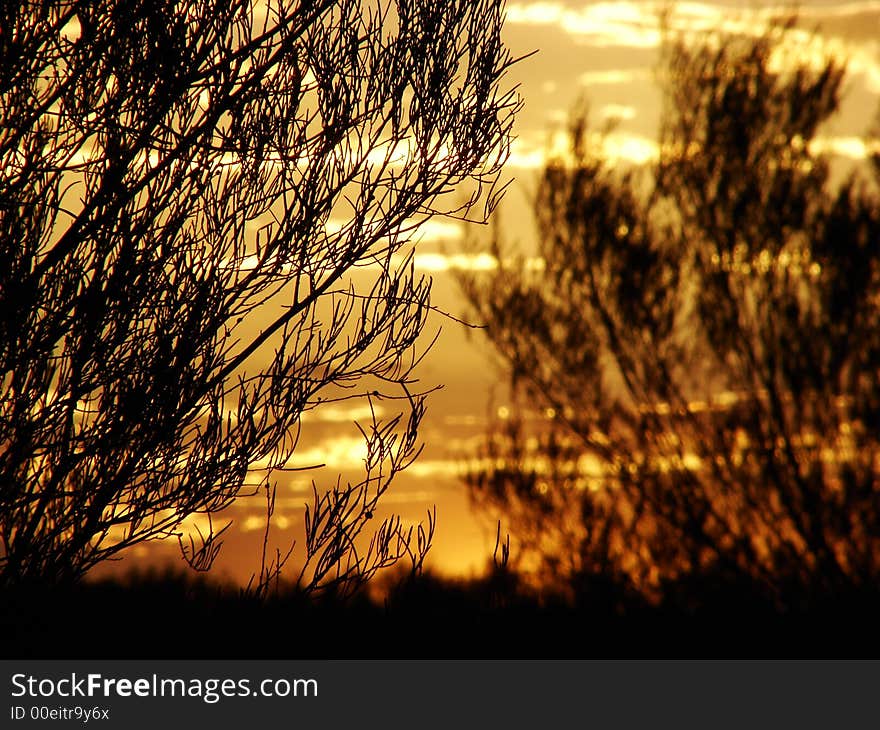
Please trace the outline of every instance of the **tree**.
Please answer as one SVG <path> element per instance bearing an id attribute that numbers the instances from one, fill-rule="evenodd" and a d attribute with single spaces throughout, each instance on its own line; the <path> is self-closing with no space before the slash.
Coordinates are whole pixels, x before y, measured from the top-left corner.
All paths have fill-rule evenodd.
<path id="1" fill-rule="evenodd" d="M 494 206 L 493 187 L 506 154 L 517 97 L 499 85 L 512 60 L 500 39 L 502 2 L 383 0 L 222 0 L 109 0 L 105 2 L 4 3 L 0 41 L 0 561 L 0 583 L 76 580 L 97 563 L 145 540 L 178 536 L 189 563 L 205 569 L 217 553 L 219 532 L 211 528 L 201 541 L 185 542 L 180 525 L 190 515 L 215 516 L 240 495 L 265 491 L 271 516 L 275 481 L 295 452 L 302 414 L 333 398 L 396 397 L 405 409 L 397 418 L 364 426 L 368 449 L 363 482 L 318 486 L 306 517 L 303 588 L 355 587 L 378 569 L 408 555 L 419 565 L 429 544 L 432 525 L 407 531 L 396 518 L 384 521 L 364 543 L 369 520 L 391 479 L 417 455 L 422 398 L 412 385 L 417 342 L 430 310 L 430 282 L 416 276 L 407 258 L 408 244 L 420 224 L 437 213 L 467 217 L 480 200 Z"/>
<path id="2" fill-rule="evenodd" d="M 572 118 L 569 157 L 549 161 L 540 178 L 533 206 L 542 268 L 513 263 L 501 241 L 494 241 L 498 269 L 486 278 L 467 276 L 461 282 L 507 372 L 517 406 L 509 420 L 496 422 L 467 480 L 476 503 L 503 513 L 522 548 L 521 560 L 547 582 L 608 579 L 657 600 L 674 587 L 711 578 L 752 590 L 781 606 L 823 591 L 874 586 L 880 574 L 880 201 L 875 184 L 855 173 L 833 185 L 830 162 L 811 143 L 820 127 L 838 108 L 845 67 L 832 57 L 812 67 L 783 41 L 795 20 L 774 22 L 759 38 L 713 32 L 697 44 L 670 35 L 663 49 L 661 75 L 665 97 L 657 161 L 648 175 L 611 169 L 594 147 L 583 112 Z"/>

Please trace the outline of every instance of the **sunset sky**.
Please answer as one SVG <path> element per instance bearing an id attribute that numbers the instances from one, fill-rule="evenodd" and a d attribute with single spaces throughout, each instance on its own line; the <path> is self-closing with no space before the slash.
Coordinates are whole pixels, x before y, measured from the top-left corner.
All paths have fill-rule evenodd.
<path id="1" fill-rule="evenodd" d="M 504 230 L 524 247 L 530 246 L 528 209 L 532 177 L 544 162 L 546 151 L 558 144 L 569 111 L 580 98 L 588 102 L 595 127 L 612 118 L 620 123 L 605 141 L 605 153 L 620 164 L 642 164 L 654 158 L 661 97 L 653 77 L 661 31 L 658 15 L 664 4 L 650 2 L 509 2 L 505 39 L 516 57 L 538 51 L 511 69 L 508 84 L 519 84 L 524 106 L 519 116 L 507 175 L 515 179 L 501 208 Z M 478 331 L 468 334 L 461 326 L 437 316 L 432 320 L 426 341 L 442 326 L 441 336 L 419 370 L 425 389 L 440 385 L 444 388 L 431 396 L 420 434 L 427 447 L 419 460 L 397 482 L 383 500 L 386 509 L 418 522 L 431 505 L 437 504 L 438 531 L 428 565 L 442 572 L 468 573 L 484 566 L 494 543 L 494 528 L 485 517 L 471 515 L 465 490 L 457 475 L 484 432 L 489 407 L 504 408 L 503 379 Z M 859 162 L 867 153 L 861 137 L 874 119 L 880 94 L 880 1 L 837 3 L 806 0 L 800 4 L 803 32 L 792 33 L 788 43 L 796 56 L 817 58 L 828 51 L 846 57 L 849 71 L 841 114 L 822 132 L 816 149 L 835 154 L 842 166 Z M 312 478 L 321 486 L 334 483 L 338 472 L 356 477 L 363 453 L 363 440 L 351 420 L 368 416 L 368 411 L 334 405 L 306 414 L 299 464 L 327 463 L 322 469 L 280 477 L 273 543 L 301 537 L 302 509 Z M 466 310 L 450 272 L 455 267 L 480 268 L 492 263 L 488 256 L 464 255 L 461 248 L 464 231 L 456 221 L 435 220 L 422 231 L 415 258 L 418 269 L 434 277 L 434 304 L 460 317 Z M 766 3 L 681 2 L 673 9 L 671 27 L 699 34 L 712 28 L 758 32 L 762 21 L 783 7 Z M 242 580 L 257 568 L 266 505 L 258 498 L 240 500 L 227 514 L 235 522 L 217 568 Z M 135 559 L 178 559 L 178 545 L 169 543 L 137 547 L 131 554 Z M 380 404 L 386 416 L 395 414 L 395 403 Z M 812 40 L 807 28 L 819 28 L 819 35 Z"/>

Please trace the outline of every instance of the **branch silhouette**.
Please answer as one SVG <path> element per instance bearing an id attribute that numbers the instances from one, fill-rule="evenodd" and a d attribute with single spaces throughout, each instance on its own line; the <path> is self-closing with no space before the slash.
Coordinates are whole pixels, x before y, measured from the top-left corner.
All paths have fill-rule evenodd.
<path id="1" fill-rule="evenodd" d="M 302 414 L 347 391 L 397 396 L 410 413 L 364 431 L 370 454 L 363 483 L 316 486 L 304 543 L 315 575 L 302 578 L 307 590 L 356 585 L 405 554 L 421 565 L 434 525 L 411 532 L 394 519 L 379 526 L 365 554 L 356 540 L 392 478 L 414 458 L 423 399 L 411 395 L 413 353 L 430 309 L 430 280 L 417 276 L 404 254 L 417 227 L 434 215 L 486 217 L 491 207 L 519 99 L 500 82 L 513 60 L 500 40 L 502 5 L 496 0 L 428 4 L 406 0 L 267 1 L 120 1 L 5 4 L 0 37 L 0 575 L 0 583 L 77 580 L 96 564 L 144 541 L 177 536 L 187 562 L 207 570 L 220 547 L 213 519 L 241 495 L 266 493 L 272 519 L 275 481 L 296 452 Z M 208 516 L 208 532 L 189 540 L 181 525 L 192 515 Z M 264 553 L 257 593 L 278 576 Z M 372 263 L 369 277 L 357 272 Z"/>

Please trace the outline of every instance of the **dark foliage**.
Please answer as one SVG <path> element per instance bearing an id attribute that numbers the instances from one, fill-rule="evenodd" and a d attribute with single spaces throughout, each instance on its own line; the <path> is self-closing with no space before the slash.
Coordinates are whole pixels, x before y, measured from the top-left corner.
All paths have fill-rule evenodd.
<path id="1" fill-rule="evenodd" d="M 665 94 L 659 159 L 645 175 L 613 169 L 597 153 L 582 113 L 572 123 L 569 157 L 549 162 L 540 180 L 534 206 L 543 270 L 518 266 L 499 251 L 497 273 L 463 280 L 465 290 L 503 362 L 519 405 L 509 420 L 497 422 L 468 480 L 475 502 L 504 516 L 520 546 L 519 564 L 545 585 L 568 585 L 576 594 L 598 579 L 651 598 L 695 605 L 710 600 L 716 587 L 788 610 L 820 603 L 824 597 L 874 589 L 880 576 L 880 204 L 876 182 L 854 174 L 833 185 L 830 162 L 810 144 L 840 102 L 844 67 L 829 57 L 820 68 L 809 66 L 785 40 L 795 21 L 774 22 L 760 38 L 712 33 L 696 43 L 673 37 L 666 42 L 660 72 Z"/>

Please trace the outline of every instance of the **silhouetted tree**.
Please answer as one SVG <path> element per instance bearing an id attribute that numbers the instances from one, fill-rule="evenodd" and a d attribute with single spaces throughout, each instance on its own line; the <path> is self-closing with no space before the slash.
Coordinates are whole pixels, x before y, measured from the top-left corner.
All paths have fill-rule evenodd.
<path id="1" fill-rule="evenodd" d="M 3 3 L 0 29 L 0 584 L 76 579 L 97 563 L 145 540 L 176 536 L 189 515 L 216 515 L 241 494 L 264 491 L 273 510 L 273 476 L 286 468 L 296 448 L 302 414 L 330 398 L 399 397 L 404 414 L 364 427 L 368 454 L 363 482 L 318 486 L 306 516 L 304 588 L 356 586 L 378 569 L 409 555 L 418 566 L 428 546 L 434 519 L 415 533 L 391 518 L 369 533 L 365 530 L 389 481 L 415 457 L 422 399 L 411 387 L 416 343 L 429 311 L 429 281 L 415 276 L 406 254 L 413 231 L 432 214 L 467 215 L 479 199 L 494 204 L 493 186 L 506 153 L 516 96 L 498 86 L 511 58 L 500 40 L 501 0 L 425 3 L 417 0 L 117 1 Z M 207 568 L 220 544 L 211 527 L 198 541 L 181 543 L 186 559 L 197 568 Z M 469 198 L 441 204 L 463 182 Z M 263 565 L 261 586 L 278 564 Z"/>
<path id="2" fill-rule="evenodd" d="M 463 286 L 510 376 L 516 404 L 510 418 L 497 421 L 467 480 L 476 503 L 501 511 L 522 546 L 521 562 L 551 582 L 604 577 L 657 598 L 670 584 L 713 576 L 732 586 L 740 581 L 782 605 L 807 592 L 874 585 L 880 575 L 880 202 L 875 184 L 853 173 L 837 186 L 830 181 L 830 163 L 812 144 L 822 123 L 838 109 L 845 67 L 833 58 L 811 67 L 784 38 L 795 21 L 776 22 L 758 38 L 712 32 L 697 44 L 670 36 L 663 49 L 660 78 L 665 92 L 658 160 L 649 173 L 611 169 L 596 150 L 582 113 L 573 118 L 568 156 L 546 164 L 533 202 L 542 267 L 518 265 L 496 240 L 497 270 L 487 277 L 465 276 Z"/>

